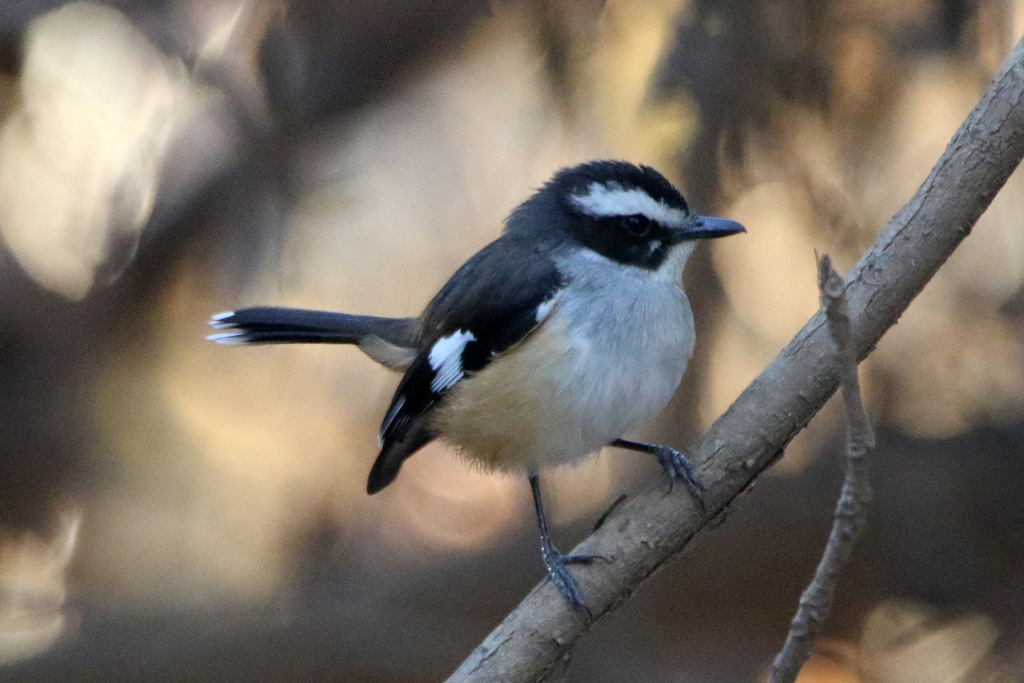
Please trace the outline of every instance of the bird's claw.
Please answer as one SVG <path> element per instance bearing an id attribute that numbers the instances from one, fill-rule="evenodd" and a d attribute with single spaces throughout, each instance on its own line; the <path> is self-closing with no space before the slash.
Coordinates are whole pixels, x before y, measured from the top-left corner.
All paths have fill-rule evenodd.
<path id="1" fill-rule="evenodd" d="M 658 446 L 655 452 L 656 457 L 662 468 L 668 476 L 670 481 L 670 490 L 675 481 L 683 481 L 693 497 L 704 507 L 704 494 L 706 489 L 696 476 L 692 467 L 684 453 L 666 446 Z"/>
<path id="2" fill-rule="evenodd" d="M 569 571 L 566 565 L 573 564 L 588 564 L 598 559 L 602 559 L 601 556 L 588 554 L 568 555 L 561 554 L 552 544 L 543 544 L 541 548 L 542 556 L 549 577 L 554 585 L 567 601 L 576 609 L 582 609 L 588 612 L 579 584 Z"/>

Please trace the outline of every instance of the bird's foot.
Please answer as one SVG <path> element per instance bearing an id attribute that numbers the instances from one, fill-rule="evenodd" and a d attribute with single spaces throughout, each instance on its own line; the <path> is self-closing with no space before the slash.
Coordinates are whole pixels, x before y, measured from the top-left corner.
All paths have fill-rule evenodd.
<path id="1" fill-rule="evenodd" d="M 670 481 L 670 487 L 676 481 L 682 481 L 695 499 L 704 507 L 705 503 L 704 496 L 706 489 L 697 477 L 685 454 L 675 449 L 665 446 L 656 446 L 654 452 L 657 459 L 662 468 L 668 476 Z"/>
<path id="2" fill-rule="evenodd" d="M 611 442 L 611 446 L 655 455 L 659 463 L 669 478 L 671 491 L 675 481 L 680 480 L 684 482 L 691 494 L 698 502 L 703 509 L 707 510 L 704 498 L 705 488 L 696 476 L 692 466 L 683 452 L 666 446 L 633 441 L 620 438 Z"/>
<path id="3" fill-rule="evenodd" d="M 585 604 L 581 589 L 577 581 L 569 571 L 567 565 L 572 564 L 589 564 L 601 556 L 588 554 L 568 555 L 562 554 L 550 543 L 542 543 L 541 550 L 543 561 L 546 567 L 548 576 L 561 594 L 574 608 L 589 611 Z"/>

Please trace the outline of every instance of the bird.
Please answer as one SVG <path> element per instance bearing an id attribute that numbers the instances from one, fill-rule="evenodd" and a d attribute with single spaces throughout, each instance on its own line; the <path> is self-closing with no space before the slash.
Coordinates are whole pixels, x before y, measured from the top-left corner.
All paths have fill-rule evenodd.
<path id="1" fill-rule="evenodd" d="M 694 317 L 683 286 L 682 270 L 698 241 L 746 232 L 739 222 L 692 213 L 680 191 L 652 167 L 615 160 L 597 160 L 562 169 L 509 214 L 500 235 L 460 266 L 418 317 L 395 318 L 266 306 L 259 306 L 215 314 L 209 322 L 218 331 L 207 338 L 222 344 L 322 343 L 353 344 L 379 364 L 403 374 L 380 427 L 380 451 L 368 475 L 367 493 L 376 494 L 395 480 L 404 461 L 433 440 L 442 441 L 485 470 L 527 475 L 531 490 L 547 575 L 571 606 L 585 609 L 584 595 L 568 566 L 593 561 L 595 556 L 562 554 L 551 540 L 540 489 L 540 468 L 577 462 L 607 446 L 654 454 L 671 481 L 682 481 L 699 500 L 704 489 L 684 453 L 673 448 L 624 439 L 624 434 L 658 414 L 677 390 L 695 345 Z"/>

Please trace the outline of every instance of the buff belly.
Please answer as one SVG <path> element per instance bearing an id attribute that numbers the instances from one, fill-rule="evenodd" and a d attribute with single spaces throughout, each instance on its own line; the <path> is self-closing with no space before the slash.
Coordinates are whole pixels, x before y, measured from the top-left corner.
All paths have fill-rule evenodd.
<path id="1" fill-rule="evenodd" d="M 439 436 L 484 469 L 515 472 L 578 461 L 651 418 L 663 408 L 679 384 L 693 347 L 693 323 L 689 307 L 681 291 L 669 297 L 649 298 L 647 307 L 604 311 L 602 315 L 581 315 L 570 306 L 562 306 L 525 342 L 501 355 L 478 373 L 459 382 L 432 413 L 432 427 Z M 596 320 L 612 327 L 599 329 L 588 322 Z M 648 331 L 638 339 L 637 330 Z"/>

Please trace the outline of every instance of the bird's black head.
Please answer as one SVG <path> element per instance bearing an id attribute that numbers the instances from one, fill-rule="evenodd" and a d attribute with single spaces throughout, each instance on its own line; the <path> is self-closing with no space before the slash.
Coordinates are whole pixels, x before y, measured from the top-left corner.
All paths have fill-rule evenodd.
<path id="1" fill-rule="evenodd" d="M 691 214 L 681 193 L 663 176 L 652 168 L 619 161 L 594 161 L 561 170 L 510 218 L 509 229 L 529 224 L 530 232 L 539 233 L 553 228 L 568 235 L 573 241 L 619 263 L 654 270 L 662 265 L 674 247 L 686 241 L 729 235 L 744 230 L 738 223 Z"/>

